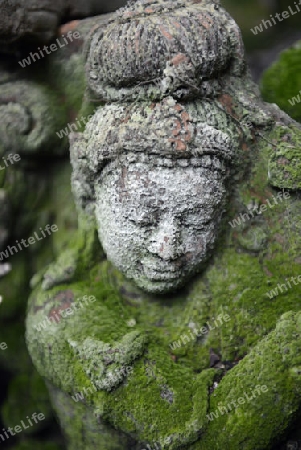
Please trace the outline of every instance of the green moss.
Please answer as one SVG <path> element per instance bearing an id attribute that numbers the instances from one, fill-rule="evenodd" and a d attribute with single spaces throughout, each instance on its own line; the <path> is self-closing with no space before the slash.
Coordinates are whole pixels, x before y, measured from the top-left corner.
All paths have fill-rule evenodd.
<path id="1" fill-rule="evenodd" d="M 301 382 L 300 378 L 301 366 L 301 358 L 298 349 L 300 344 L 299 337 L 301 322 L 301 314 L 286 313 L 277 324 L 276 329 L 258 344 L 239 365 L 233 368 L 229 376 L 224 378 L 211 396 L 210 403 L 211 420 L 203 439 L 192 449 L 209 449 L 218 450 L 227 446 L 234 450 L 265 450 L 288 426 L 291 419 L 298 410 L 301 398 Z M 224 429 L 228 431 L 225 433 L 219 433 Z M 238 398 L 243 399 L 238 403 Z"/>
<path id="2" fill-rule="evenodd" d="M 271 103 L 275 103 L 297 121 L 301 121 L 301 100 L 300 96 L 301 80 L 301 43 L 300 41 L 289 49 L 281 53 L 279 60 L 272 65 L 264 74 L 261 81 L 261 90 L 264 100 Z M 296 101 L 293 106 L 288 100 L 292 101 L 294 97 L 298 97 L 299 93 L 299 101 Z"/>
<path id="3" fill-rule="evenodd" d="M 288 127 L 282 126 L 278 126 L 267 136 L 269 143 L 264 144 L 268 147 L 269 162 L 268 160 L 268 174 L 270 184 L 278 188 L 291 189 L 301 189 L 301 164 L 300 159 L 301 137 L 301 132 L 299 128 L 292 126 Z"/>

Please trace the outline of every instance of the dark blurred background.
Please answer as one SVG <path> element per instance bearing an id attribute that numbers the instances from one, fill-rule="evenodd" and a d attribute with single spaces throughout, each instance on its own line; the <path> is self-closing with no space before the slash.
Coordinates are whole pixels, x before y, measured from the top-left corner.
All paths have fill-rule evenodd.
<path id="1" fill-rule="evenodd" d="M 284 11 L 289 11 L 289 5 L 295 13 L 297 10 L 293 0 L 221 0 L 221 4 L 229 11 L 241 28 L 250 66 L 255 80 L 258 81 L 262 72 L 276 59 L 280 51 L 292 45 L 296 40 L 301 39 L 301 12 L 290 16 L 289 18 L 279 22 L 275 19 L 277 24 L 267 28 L 263 32 L 256 35 L 252 33 L 251 28 L 260 25 L 262 20 L 271 20 L 270 14 L 274 17 L 276 13 L 281 13 Z"/>

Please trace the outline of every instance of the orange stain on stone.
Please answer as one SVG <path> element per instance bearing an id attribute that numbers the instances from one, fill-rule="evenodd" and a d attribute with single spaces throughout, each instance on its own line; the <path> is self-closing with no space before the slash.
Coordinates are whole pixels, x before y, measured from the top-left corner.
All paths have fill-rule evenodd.
<path id="1" fill-rule="evenodd" d="M 185 110 L 181 113 L 181 117 L 182 119 L 185 123 L 189 121 L 189 115 Z"/>
<path id="2" fill-rule="evenodd" d="M 173 57 L 173 59 L 171 61 L 174 66 L 176 66 L 182 63 L 183 62 L 188 62 L 188 59 L 185 54 L 181 53 L 180 53 Z"/>
<path id="3" fill-rule="evenodd" d="M 173 36 L 161 25 L 159 28 L 163 36 L 169 40 L 172 40 L 173 38 Z"/>
<path id="4" fill-rule="evenodd" d="M 181 124 L 179 120 L 176 120 L 176 127 L 172 132 L 174 136 L 176 136 L 180 133 L 182 126 L 181 128 Z"/>
<path id="5" fill-rule="evenodd" d="M 173 24 L 175 27 L 176 28 L 180 29 L 181 28 L 181 24 L 179 22 L 175 21 L 174 20 Z"/>
<path id="6" fill-rule="evenodd" d="M 134 42 L 136 54 L 138 55 L 140 50 L 140 35 L 138 27 L 137 27 L 135 35 L 135 39 Z"/>
<path id="7" fill-rule="evenodd" d="M 179 151 L 185 151 L 186 149 L 186 144 L 180 139 L 179 138 L 176 142 L 175 140 L 176 144 L 176 150 Z"/>
<path id="8" fill-rule="evenodd" d="M 187 147 L 186 146 L 185 142 L 183 142 L 183 140 L 179 138 L 177 139 L 170 139 L 167 141 L 174 143 L 175 145 L 175 150 L 178 151 L 185 151 Z"/>
<path id="9" fill-rule="evenodd" d="M 79 20 L 75 20 L 70 22 L 69 22 L 63 25 L 59 28 L 59 34 L 61 35 L 67 33 L 69 32 L 67 31 L 72 31 L 76 29 L 79 23 Z"/>
<path id="10" fill-rule="evenodd" d="M 129 11 L 125 13 L 124 13 L 123 17 L 126 18 L 130 18 L 135 16 L 135 13 L 130 11 Z"/>
<path id="11" fill-rule="evenodd" d="M 197 16 L 200 21 L 200 23 L 205 27 L 203 28 L 209 29 L 213 26 L 214 22 L 215 21 L 207 15 L 201 14 Z"/>
<path id="12" fill-rule="evenodd" d="M 189 129 L 190 121 L 190 117 L 188 113 L 178 104 L 173 107 L 180 115 L 182 120 L 182 124 L 179 119 L 175 121 L 176 128 L 173 129 L 172 134 L 176 137 L 168 140 L 175 144 L 175 151 L 184 151 L 188 148 L 186 143 L 190 141 L 192 136 L 191 135 L 191 130 Z M 185 131 L 185 136 L 180 132 L 183 130 Z"/>
<path id="13" fill-rule="evenodd" d="M 225 107 L 227 112 L 229 113 L 234 117 L 238 119 L 233 109 L 233 101 L 232 97 L 228 94 L 222 94 L 218 99 L 219 102 Z"/>
<path id="14" fill-rule="evenodd" d="M 58 315 L 60 314 L 60 312 L 65 310 L 69 308 L 72 304 L 72 302 L 68 302 L 67 300 L 67 302 L 63 304 L 63 305 L 56 308 L 52 308 L 48 316 L 49 319 L 52 318 L 54 319 L 56 323 L 58 323 L 60 322 L 62 317 Z"/>

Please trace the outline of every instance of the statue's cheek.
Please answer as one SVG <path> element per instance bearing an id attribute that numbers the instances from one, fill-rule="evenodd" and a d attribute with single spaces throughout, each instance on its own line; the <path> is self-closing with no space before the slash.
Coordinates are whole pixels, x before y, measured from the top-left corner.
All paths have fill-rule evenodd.
<path id="1" fill-rule="evenodd" d="M 204 260 L 208 255 L 209 251 L 211 247 L 214 243 L 217 237 L 217 233 L 208 225 L 207 229 L 201 231 L 196 229 L 194 230 L 190 230 L 189 234 L 187 233 L 182 239 L 186 257 L 188 263 L 197 263 Z"/>

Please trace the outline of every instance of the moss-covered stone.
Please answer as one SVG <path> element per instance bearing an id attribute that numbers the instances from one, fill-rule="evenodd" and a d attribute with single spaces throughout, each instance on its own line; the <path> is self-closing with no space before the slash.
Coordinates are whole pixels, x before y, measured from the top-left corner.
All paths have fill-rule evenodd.
<path id="1" fill-rule="evenodd" d="M 272 103 L 276 103 L 280 108 L 286 112 L 293 118 L 298 121 L 301 121 L 301 43 L 300 41 L 287 50 L 281 53 L 279 58 L 264 74 L 261 81 L 261 90 L 264 100 Z"/>
<path id="2" fill-rule="evenodd" d="M 257 344 L 247 356 L 232 370 L 230 375 L 224 378 L 211 396 L 208 429 L 201 441 L 190 448 L 220 450 L 228 445 L 230 449 L 257 450 L 269 448 L 270 443 L 277 440 L 299 409 L 301 390 L 300 376 L 301 370 L 301 359 L 298 351 L 301 320 L 301 314 L 291 312 L 285 314 L 278 322 L 275 330 Z M 220 430 L 228 430 L 222 434 Z"/>
<path id="3" fill-rule="evenodd" d="M 1 142 L 6 152 L 11 152 L 24 155 L 49 154 L 60 155 L 66 152 L 66 146 L 60 141 L 55 132 L 61 129 L 66 120 L 66 112 L 64 107 L 60 106 L 58 98 L 49 88 L 45 83 L 39 83 L 26 80 L 20 76 L 20 80 L 14 80 L 0 85 L 0 96 L 1 100 L 0 113 L 1 122 L 0 126 L 1 132 Z M 6 101 L 7 97 L 12 101 Z"/>
<path id="4" fill-rule="evenodd" d="M 267 206 L 265 212 L 234 228 L 221 238 L 214 258 L 203 275 L 187 288 L 178 293 L 155 299 L 141 292 L 131 284 L 106 261 L 87 270 L 83 266 L 72 285 L 61 285 L 45 292 L 36 289 L 32 297 L 27 327 L 27 336 L 30 350 L 40 373 L 65 392 L 72 396 L 77 392 L 84 392 L 83 403 L 93 409 L 99 417 L 125 433 L 153 446 L 157 443 L 162 448 L 225 448 L 227 435 L 233 450 L 248 449 L 266 449 L 293 420 L 299 405 L 298 356 L 298 324 L 293 313 L 289 313 L 276 325 L 281 315 L 288 311 L 298 311 L 301 285 L 291 282 L 292 287 L 279 289 L 278 284 L 301 274 L 299 216 L 301 209 L 300 196 L 292 193 L 285 199 L 283 195 L 275 202 L 277 192 L 269 186 L 267 174 L 270 144 L 263 139 L 261 155 L 257 158 L 249 178 L 240 187 L 227 219 L 231 221 L 252 202 Z M 106 342 L 109 350 L 112 345 L 134 330 L 147 336 L 147 345 L 143 354 L 130 364 L 132 370 L 118 382 L 112 392 L 93 388 L 95 381 L 92 368 L 88 369 L 85 355 L 91 354 L 96 363 L 95 342 Z M 35 327 L 60 308 L 65 308 L 84 295 L 94 295 L 98 301 L 36 335 Z M 259 385 L 267 385 L 269 391 L 251 403 L 211 422 L 207 415 Z M 258 246 L 243 242 L 245 229 L 255 225 L 265 233 L 264 243 Z M 235 364 L 242 359 L 241 363 L 229 372 L 207 400 L 208 388 L 220 380 L 228 365 Z M 220 369 L 209 369 L 210 348 L 221 357 Z M 87 347 L 82 354 L 73 351 L 77 342 L 86 342 Z M 192 330 L 206 326 L 209 331 L 199 337 Z M 218 318 L 226 313 L 231 319 L 218 326 Z M 80 262 L 83 249 L 77 241 L 76 245 Z M 279 409 L 274 408 L 274 395 L 278 395 Z M 204 441 L 192 444 L 197 439 L 198 433 L 202 433 Z M 271 299 L 268 294 L 275 287 L 278 291 Z M 94 343 L 91 347 L 86 337 L 92 338 Z M 277 341 L 280 350 L 274 350 Z M 77 448 L 71 442 L 69 449 Z M 93 448 L 87 442 L 85 449 Z M 294 213 L 294 226 L 290 221 Z M 252 428 L 259 426 L 257 433 Z"/>
<path id="5" fill-rule="evenodd" d="M 298 153 L 294 146 L 298 148 L 301 132 L 278 108 L 261 104 L 256 88 L 247 75 L 239 80 L 235 69 L 245 75 L 243 58 L 230 67 L 236 73 L 225 77 L 222 93 L 212 90 L 213 100 L 200 101 L 200 109 L 210 116 L 214 127 L 231 130 L 240 147 L 233 157 L 235 169 L 229 183 L 229 205 L 223 216 L 223 226 L 212 257 L 200 273 L 182 289 L 164 296 L 146 294 L 133 285 L 105 259 L 97 237 L 95 224 L 81 213 L 80 229 L 65 247 L 57 260 L 39 273 L 32 282 L 33 292 L 29 303 L 26 334 L 29 350 L 38 372 L 47 380 L 55 408 L 67 437 L 69 450 L 101 450 L 155 446 L 165 450 L 197 449 L 266 450 L 297 420 L 300 401 L 300 296 L 301 242 L 300 238 L 301 198 L 296 189 L 300 187 Z M 254 392 L 257 385 L 266 386 L 267 391 L 212 421 L 210 414 L 242 397 L 245 392 Z M 78 186 L 91 187 L 92 180 L 84 163 Z M 144 134 L 142 118 L 137 133 Z M 286 158 L 285 170 L 281 170 L 281 158 Z M 97 300 L 88 304 L 84 299 L 91 296 Z M 116 149 L 120 152 L 120 140 L 116 136 Z M 196 102 L 190 105 L 192 109 L 198 107 Z M 95 174 L 98 161 L 95 153 Z M 195 90 L 195 86 L 188 84 L 189 89 Z M 122 124 L 129 122 L 126 116 Z"/>
<path id="6" fill-rule="evenodd" d="M 301 165 L 300 161 L 301 151 L 301 139 L 299 129 L 292 127 L 279 127 L 275 132 L 271 133 L 268 137 L 271 142 L 269 156 L 268 173 L 270 184 L 278 188 L 286 188 L 295 190 L 301 188 Z"/>

